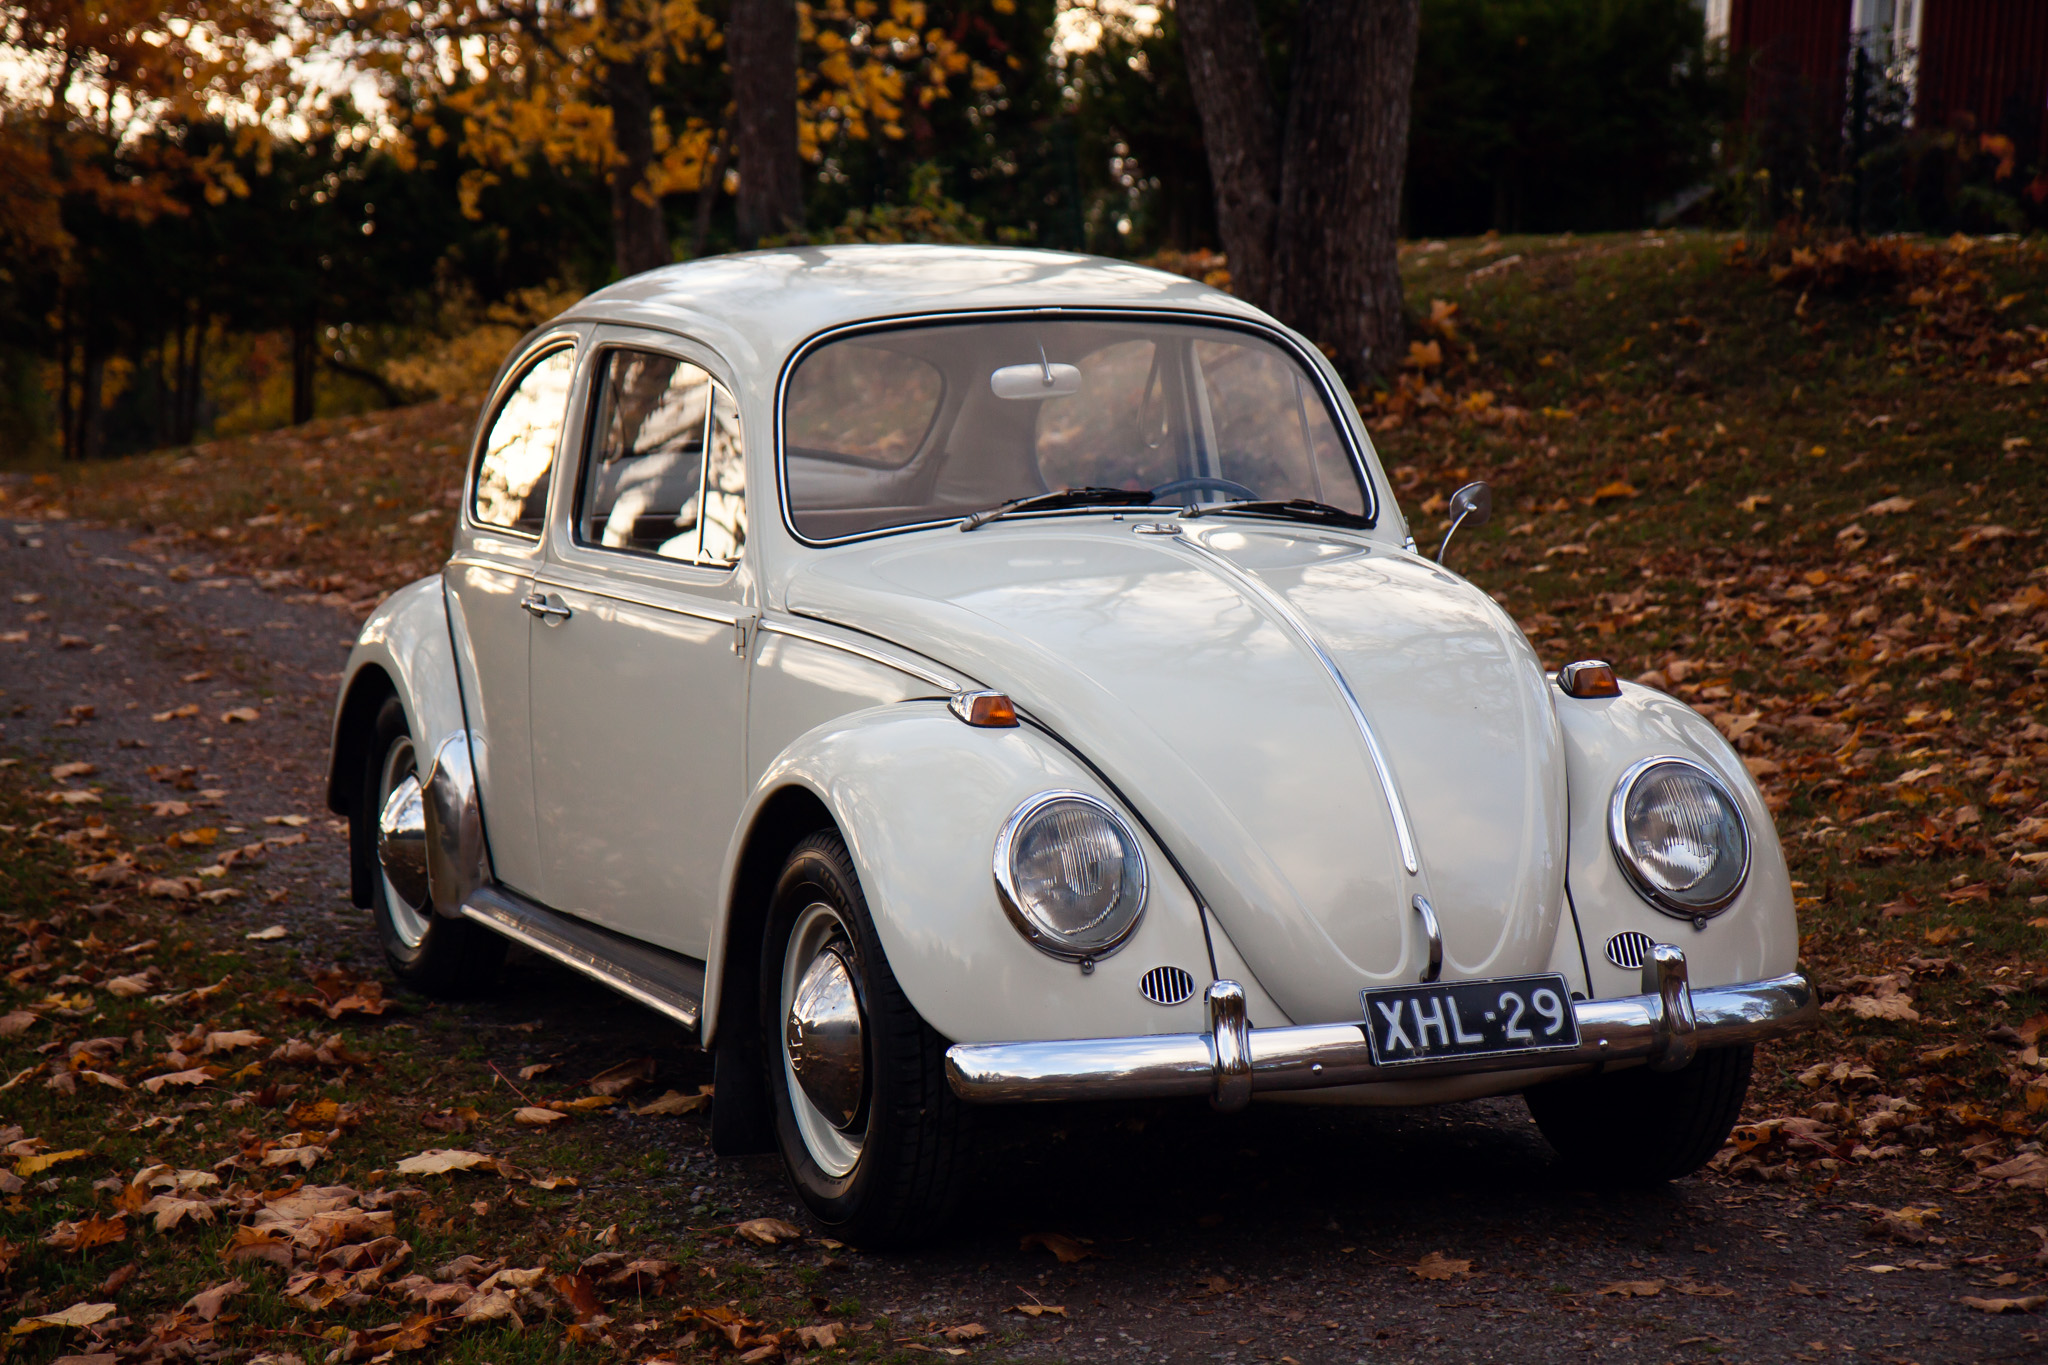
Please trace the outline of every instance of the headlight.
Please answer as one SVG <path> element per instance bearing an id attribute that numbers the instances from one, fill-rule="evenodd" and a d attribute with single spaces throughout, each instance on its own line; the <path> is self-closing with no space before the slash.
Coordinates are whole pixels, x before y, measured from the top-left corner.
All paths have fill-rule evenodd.
<path id="1" fill-rule="evenodd" d="M 1033 796 L 1012 814 L 996 840 L 993 871 L 1002 904 L 1019 931 L 1038 948 L 1056 957 L 1086 963 L 1115 951 L 1136 927 L 1146 897 L 1147 873 L 1139 842 L 1123 819 L 1096 798 L 1078 792 L 1054 791 Z"/>
<path id="2" fill-rule="evenodd" d="M 1749 842 L 1743 818 L 1723 783 L 1697 763 L 1677 758 L 1654 758 L 1631 765 L 1616 785 L 1610 810 L 1610 836 L 1617 860 L 1638 893 L 1662 912 L 1699 922 L 1725 908 L 1742 888 L 1749 866 Z"/>

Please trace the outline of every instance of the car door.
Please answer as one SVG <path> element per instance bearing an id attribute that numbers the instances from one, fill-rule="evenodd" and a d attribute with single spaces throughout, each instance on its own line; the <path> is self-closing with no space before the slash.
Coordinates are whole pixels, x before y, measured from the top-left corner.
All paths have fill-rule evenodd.
<path id="1" fill-rule="evenodd" d="M 473 459 L 461 540 L 444 573 L 479 788 L 495 877 L 512 888 L 534 895 L 543 882 L 534 837 L 533 785 L 529 738 L 529 600 L 542 551 L 545 515 L 576 370 L 578 334 L 566 331 L 543 339 L 522 358 L 496 392 Z"/>
<path id="2" fill-rule="evenodd" d="M 722 860 L 743 798 L 748 639 L 755 613 L 744 551 L 747 523 L 743 433 L 732 392 L 709 371 L 715 359 L 663 334 L 607 328 L 594 341 L 575 484 L 552 528 L 537 583 L 545 614 L 533 632 L 529 673 L 538 838 L 549 905 L 641 939 L 700 958 L 707 951 Z"/>

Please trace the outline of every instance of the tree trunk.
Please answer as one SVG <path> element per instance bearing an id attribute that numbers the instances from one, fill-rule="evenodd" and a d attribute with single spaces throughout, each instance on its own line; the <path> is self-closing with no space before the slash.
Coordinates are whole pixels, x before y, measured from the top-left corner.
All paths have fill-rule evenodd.
<path id="1" fill-rule="evenodd" d="M 207 322 L 206 315 L 195 307 L 191 322 L 181 325 L 181 337 L 174 445 L 190 445 L 197 436 L 203 381 L 203 356 Z"/>
<path id="2" fill-rule="evenodd" d="M 78 400 L 76 457 L 83 460 L 95 459 L 103 453 L 103 437 L 104 427 L 102 401 L 105 360 L 104 350 L 88 335 L 82 366 Z"/>
<path id="3" fill-rule="evenodd" d="M 295 322 L 291 330 L 292 395 L 292 425 L 304 424 L 313 418 L 315 403 L 315 372 L 317 329 L 313 318 L 305 317 Z"/>
<path id="4" fill-rule="evenodd" d="M 794 0 L 733 0 L 725 38 L 732 71 L 736 129 L 735 144 L 740 179 L 736 205 L 740 243 L 750 248 L 763 237 L 801 232 L 803 224 L 803 189 L 797 118 L 798 80 L 797 17 Z"/>
<path id="5" fill-rule="evenodd" d="M 637 56 L 608 66 L 604 79 L 605 99 L 612 115 L 612 135 L 616 158 L 611 170 L 611 199 L 616 269 L 621 278 L 669 264 L 669 246 L 662 207 L 647 185 L 647 172 L 653 160 L 653 98 L 644 57 Z"/>
<path id="6" fill-rule="evenodd" d="M 1339 372 L 1354 386 L 1397 365 L 1406 336 L 1397 249 L 1419 19 L 1419 0 L 1306 0 L 1295 36 L 1293 75 L 1282 151 L 1272 310 L 1291 326 L 1333 350 Z"/>
<path id="7" fill-rule="evenodd" d="M 1232 292 L 1258 307 L 1272 303 L 1274 251 L 1281 182 L 1280 123 L 1264 72 L 1264 59 L 1254 0 L 1180 0 L 1176 7 L 1191 90 L 1196 104 L 1215 190 L 1218 230 L 1228 258 Z"/>

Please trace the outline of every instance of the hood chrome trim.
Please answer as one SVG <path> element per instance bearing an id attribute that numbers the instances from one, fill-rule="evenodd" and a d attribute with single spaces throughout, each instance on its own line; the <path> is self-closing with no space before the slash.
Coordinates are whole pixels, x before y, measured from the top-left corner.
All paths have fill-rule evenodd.
<path id="1" fill-rule="evenodd" d="M 1371 724 L 1341 670 L 1304 618 L 1279 594 L 1262 581 L 1192 535 L 1181 534 L 1168 541 L 1194 553 L 1279 618 L 1314 655 L 1341 696 L 1367 748 L 1393 820 L 1404 867 L 1412 877 L 1420 874 L 1419 860 L 1410 822 L 1388 761 Z"/>

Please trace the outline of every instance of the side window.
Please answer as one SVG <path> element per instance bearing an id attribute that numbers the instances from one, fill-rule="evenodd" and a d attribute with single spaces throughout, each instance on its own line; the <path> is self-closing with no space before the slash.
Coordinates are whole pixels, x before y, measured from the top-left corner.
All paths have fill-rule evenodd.
<path id="1" fill-rule="evenodd" d="M 730 396 L 701 367 L 673 357 L 627 349 L 609 351 L 598 379 L 599 392 L 576 518 L 576 539 L 587 545 L 641 552 L 682 561 L 724 563 L 736 559 L 745 538 L 744 475 L 737 408 Z"/>
<path id="2" fill-rule="evenodd" d="M 710 443 L 706 468 L 701 559 L 708 564 L 728 565 L 738 561 L 747 538 L 747 519 L 743 436 L 736 401 L 723 387 L 714 383 Z"/>
<path id="3" fill-rule="evenodd" d="M 550 353 L 526 371 L 497 410 L 485 437 L 472 502 L 473 515 L 479 522 L 538 536 L 543 528 L 551 469 L 567 405 L 575 361 L 575 350 L 565 347 Z"/>

